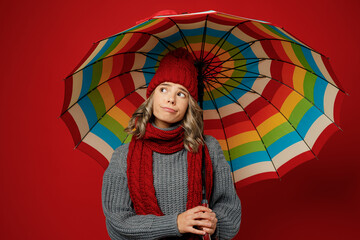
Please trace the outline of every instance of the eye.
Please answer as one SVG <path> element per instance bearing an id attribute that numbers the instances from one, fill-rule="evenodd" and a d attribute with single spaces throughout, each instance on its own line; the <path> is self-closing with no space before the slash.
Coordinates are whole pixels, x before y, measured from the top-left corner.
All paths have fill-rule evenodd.
<path id="1" fill-rule="evenodd" d="M 177 96 L 178 95 L 180 97 L 185 98 L 186 96 L 186 94 L 182 92 L 178 92 Z"/>
<path id="2" fill-rule="evenodd" d="M 160 90 L 160 92 L 167 92 L 167 89 L 163 87 L 161 87 Z"/>

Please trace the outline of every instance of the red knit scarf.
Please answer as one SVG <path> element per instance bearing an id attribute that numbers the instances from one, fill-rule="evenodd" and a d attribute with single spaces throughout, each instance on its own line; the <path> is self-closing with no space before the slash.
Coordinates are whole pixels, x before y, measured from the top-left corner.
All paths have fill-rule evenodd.
<path id="1" fill-rule="evenodd" d="M 141 215 L 152 214 L 158 216 L 164 215 L 159 206 L 155 193 L 155 189 L 153 183 L 153 161 L 152 157 L 153 151 L 164 154 L 171 154 L 179 151 L 184 148 L 184 129 L 181 127 L 167 131 L 159 129 L 148 123 L 146 127 L 146 132 L 143 138 L 138 139 L 134 136 L 131 141 L 129 146 L 129 150 L 127 158 L 127 169 L 128 185 L 131 199 L 133 203 L 136 214 Z M 187 209 L 201 205 L 202 194 L 202 179 L 201 175 L 202 163 L 202 145 L 200 145 L 197 153 L 188 152 L 187 157 L 188 186 L 187 203 Z M 205 144 L 205 151 L 206 181 L 207 200 L 211 194 L 213 178 L 212 173 L 212 165 L 209 153 Z"/>

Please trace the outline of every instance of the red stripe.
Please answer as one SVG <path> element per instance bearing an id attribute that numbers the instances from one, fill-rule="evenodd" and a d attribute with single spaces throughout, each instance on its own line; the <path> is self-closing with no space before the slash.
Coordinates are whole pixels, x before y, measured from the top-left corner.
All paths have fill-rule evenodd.
<path id="1" fill-rule="evenodd" d="M 264 107 L 260 110 L 253 116 L 251 118 L 256 127 L 258 126 L 266 120 L 273 116 L 274 115 L 278 113 L 278 112 L 272 105 L 268 104 L 268 105 Z"/>
<path id="2" fill-rule="evenodd" d="M 253 24 L 253 22 L 248 22 L 250 23 L 239 25 L 238 27 L 239 29 L 248 35 L 256 39 L 273 38 L 273 36 L 271 36 L 262 31 Z"/>
<path id="3" fill-rule="evenodd" d="M 269 104 L 264 98 L 260 97 L 259 97 L 247 106 L 246 106 L 245 110 L 250 117 L 251 118 L 258 112 L 262 109 L 268 106 Z"/>
<path id="4" fill-rule="evenodd" d="M 281 86 L 282 84 L 277 82 L 273 80 L 270 80 L 264 89 L 262 93 L 262 97 L 263 95 L 268 101 L 272 102 L 273 97 L 275 96 L 278 90 Z"/>
<path id="5" fill-rule="evenodd" d="M 293 89 L 294 89 L 294 84 L 293 79 L 294 81 L 293 77 L 295 69 L 295 66 L 294 66 L 290 64 L 283 64 L 282 71 L 282 78 L 280 79 L 276 79 L 282 81 L 283 83 L 287 85 Z"/>
<path id="6" fill-rule="evenodd" d="M 61 117 L 61 118 L 64 122 L 68 128 L 72 136 L 75 147 L 81 140 L 81 136 L 78 128 L 76 123 L 73 118 L 69 112 L 65 112 Z"/>
<path id="7" fill-rule="evenodd" d="M 133 34 L 127 43 L 120 51 L 123 52 L 135 52 L 137 51 L 144 46 L 144 45 L 148 40 L 150 37 L 150 35 L 144 34 L 135 34 L 137 33 Z"/>
<path id="8" fill-rule="evenodd" d="M 285 51 L 283 45 L 282 46 L 282 41 L 272 41 L 270 42 L 269 40 L 269 43 L 271 43 L 273 48 L 272 48 L 276 53 L 280 60 L 281 59 L 282 61 L 291 62 L 292 62 Z"/>
<path id="9" fill-rule="evenodd" d="M 62 110 L 62 114 L 68 109 L 70 104 L 72 93 L 73 80 L 73 76 L 70 77 L 64 80 L 65 90 L 64 100 Z"/>
<path id="10" fill-rule="evenodd" d="M 335 125 L 336 124 L 330 124 L 329 126 L 325 128 L 317 139 L 313 147 L 312 148 L 313 151 L 317 156 L 324 145 L 327 140 L 336 132 L 339 130 Z"/>
<path id="11" fill-rule="evenodd" d="M 276 92 L 271 101 L 271 102 L 278 110 L 276 111 L 280 111 L 281 108 L 283 104 L 289 95 L 291 94 L 292 90 L 289 88 L 283 85 L 279 84 L 280 86 L 278 90 Z"/>
<path id="12" fill-rule="evenodd" d="M 215 15 L 209 15 L 208 20 L 215 23 L 223 25 L 234 26 L 239 23 L 244 22 L 246 21 L 244 20 L 239 20 L 227 18 L 223 16 Z"/>
<path id="13" fill-rule="evenodd" d="M 341 106 L 342 106 L 345 95 L 343 92 L 340 91 L 339 90 L 335 99 L 334 108 L 334 121 L 339 125 L 341 125 L 341 120 L 340 116 L 341 112 Z"/>
<path id="14" fill-rule="evenodd" d="M 163 20 L 153 25 L 148 27 L 148 28 L 137 30 L 135 31 L 146 32 L 150 34 L 156 34 L 164 31 L 174 26 L 174 23 L 171 21 L 167 19 L 165 20 Z"/>
<path id="15" fill-rule="evenodd" d="M 247 178 L 235 183 L 236 190 L 237 189 L 238 189 L 253 183 L 262 181 L 264 180 L 279 179 L 277 174 L 275 173 L 277 172 L 267 172 L 263 173 L 257 174 Z"/>
<path id="16" fill-rule="evenodd" d="M 274 47 L 273 41 L 271 41 L 265 40 L 260 42 L 263 49 L 269 58 L 274 59 L 281 59 L 280 55 L 278 53 Z M 273 39 L 273 37 L 271 36 L 267 37 Z"/>
<path id="17" fill-rule="evenodd" d="M 85 153 L 91 157 L 95 160 L 105 169 L 107 169 L 108 165 L 109 165 L 109 161 L 99 152 L 96 149 L 84 142 L 81 142 L 77 149 L 78 149 Z"/>
<path id="18" fill-rule="evenodd" d="M 85 62 L 95 49 L 99 44 L 101 42 L 97 42 L 96 44 L 95 42 L 87 53 L 82 59 L 78 65 L 76 65 L 76 66 L 69 75 L 69 77 Z"/>
<path id="19" fill-rule="evenodd" d="M 302 153 L 301 154 L 296 156 L 288 161 L 279 168 L 277 170 L 281 178 L 283 176 L 291 170 L 303 163 L 313 159 L 316 158 L 310 150 L 309 151 Z"/>
<path id="20" fill-rule="evenodd" d="M 321 57 L 324 64 L 327 70 L 331 77 L 339 88 L 343 90 L 344 90 L 344 89 L 341 84 L 331 66 L 328 58 L 322 55 Z"/>

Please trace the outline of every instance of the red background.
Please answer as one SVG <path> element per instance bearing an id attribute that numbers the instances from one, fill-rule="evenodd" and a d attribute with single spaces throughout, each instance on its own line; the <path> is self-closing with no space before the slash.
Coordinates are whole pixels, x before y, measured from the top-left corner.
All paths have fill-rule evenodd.
<path id="1" fill-rule="evenodd" d="M 52 1 L 39 0 L 29 1 L 0 1 L 1 70 L 0 103 L 1 114 L 0 175 L 0 214 L 1 218 L 0 229 L 2 239 L 108 239 L 101 203 L 101 189 L 103 170 L 98 163 L 80 151 L 74 150 L 71 136 L 64 123 L 58 118 L 62 106 L 64 87 L 62 79 L 74 68 L 94 42 L 131 27 L 135 22 L 163 9 L 173 9 L 179 12 L 192 12 L 212 9 L 236 15 L 268 21 L 283 27 L 316 50 L 328 56 L 335 72 L 350 96 L 344 100 L 341 125 L 344 131 L 333 135 L 319 154 L 319 159 L 308 162 L 291 171 L 279 181 L 275 180 L 256 183 L 241 189 L 240 194 L 243 206 L 243 213 L 239 239 L 359 239 L 360 209 L 358 140 L 359 130 L 359 52 L 359 1 L 335 0 L 306 0 L 297 2 L 286 0 L 271 1 L 267 0 L 247 1 L 212 0 L 202 1 L 119 1 L 101 0 L 76 1 L 72 0 Z"/>

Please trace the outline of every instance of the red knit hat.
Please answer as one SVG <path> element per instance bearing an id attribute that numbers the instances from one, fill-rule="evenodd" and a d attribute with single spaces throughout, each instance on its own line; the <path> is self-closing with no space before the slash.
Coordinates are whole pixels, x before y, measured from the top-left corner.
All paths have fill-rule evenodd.
<path id="1" fill-rule="evenodd" d="M 179 48 L 174 50 L 167 53 L 160 62 L 159 66 L 147 89 L 147 97 L 149 97 L 155 88 L 160 84 L 164 82 L 170 82 L 182 85 L 187 89 L 192 97 L 197 101 L 198 97 L 197 78 L 197 70 L 194 64 L 194 61 L 191 54 L 187 50 L 183 48 Z"/>

